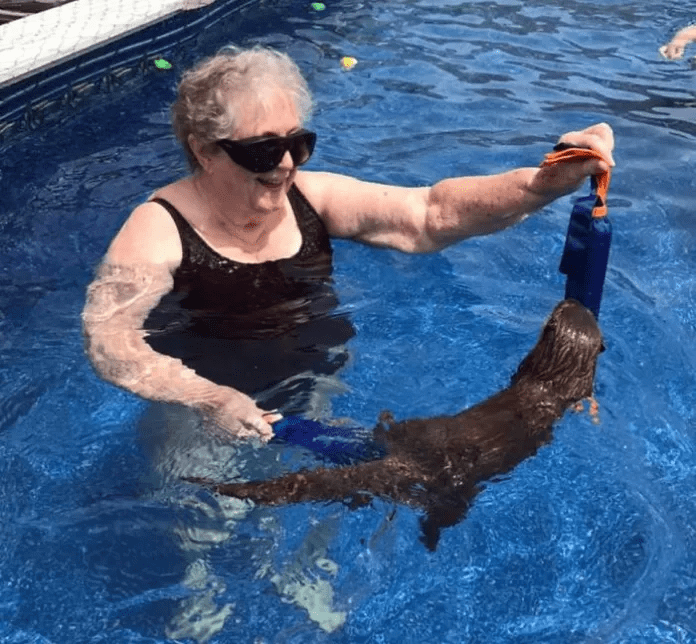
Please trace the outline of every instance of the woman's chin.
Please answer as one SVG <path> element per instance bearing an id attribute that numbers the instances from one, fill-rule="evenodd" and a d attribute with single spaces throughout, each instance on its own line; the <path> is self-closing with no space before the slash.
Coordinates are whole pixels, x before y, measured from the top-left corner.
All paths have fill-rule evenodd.
<path id="1" fill-rule="evenodd" d="M 286 197 L 289 187 L 284 181 L 281 185 L 277 186 L 267 187 L 259 184 L 259 188 L 256 192 L 256 209 L 263 211 L 275 211 L 285 206 L 286 201 Z"/>

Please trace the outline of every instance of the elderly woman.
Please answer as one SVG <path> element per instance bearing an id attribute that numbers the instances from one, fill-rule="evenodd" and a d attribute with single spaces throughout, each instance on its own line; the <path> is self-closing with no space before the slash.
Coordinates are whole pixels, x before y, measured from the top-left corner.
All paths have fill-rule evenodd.
<path id="1" fill-rule="evenodd" d="M 604 161 L 592 160 L 542 168 L 523 168 L 497 175 L 446 179 L 431 187 L 408 188 L 370 183 L 335 174 L 297 170 L 312 155 L 317 135 L 303 128 L 312 106 L 308 88 L 296 65 L 284 54 L 258 47 L 248 50 L 226 49 L 184 74 L 172 110 L 174 130 L 188 157 L 193 173 L 160 189 L 132 212 L 112 242 L 89 290 L 83 317 L 87 351 L 98 373 L 105 379 L 149 399 L 181 403 L 200 411 L 230 436 L 270 438 L 277 408 L 287 412 L 296 391 L 311 388 L 308 382 L 334 373 L 346 361 L 343 345 L 354 333 L 349 321 L 335 314 L 336 299 L 331 287 L 331 236 L 412 253 L 434 252 L 470 236 L 487 234 L 506 228 L 555 199 L 576 189 L 586 177 L 608 169 Z M 559 142 L 596 149 L 612 164 L 613 132 L 605 123 L 563 135 Z"/>

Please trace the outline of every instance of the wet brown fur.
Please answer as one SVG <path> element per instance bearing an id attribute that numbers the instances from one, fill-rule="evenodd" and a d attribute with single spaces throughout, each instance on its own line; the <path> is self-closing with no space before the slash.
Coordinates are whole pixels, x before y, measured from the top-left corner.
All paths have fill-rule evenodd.
<path id="1" fill-rule="evenodd" d="M 542 330 L 539 340 L 513 376 L 509 387 L 478 404 L 455 415 L 413 419 L 396 422 L 388 412 L 383 412 L 374 431 L 375 440 L 383 442 L 387 450 L 385 458 L 347 467 L 325 468 L 288 474 L 272 480 L 219 484 L 198 480 L 222 495 L 251 499 L 257 503 L 275 505 L 311 501 L 347 501 L 354 507 L 368 503 L 374 495 L 424 509 L 421 539 L 430 550 L 435 550 L 441 529 L 461 521 L 484 480 L 510 471 L 523 460 L 535 454 L 538 448 L 551 440 L 553 423 L 574 403 L 591 396 L 597 357 L 603 348 L 601 332 L 592 313 L 575 300 L 565 300 L 557 305 Z"/>

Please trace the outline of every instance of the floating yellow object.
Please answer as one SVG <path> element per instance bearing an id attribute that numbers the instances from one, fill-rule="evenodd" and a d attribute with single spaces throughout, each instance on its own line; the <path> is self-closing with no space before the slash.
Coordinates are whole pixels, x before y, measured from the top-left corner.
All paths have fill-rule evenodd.
<path id="1" fill-rule="evenodd" d="M 344 69 L 348 70 L 353 68 L 357 63 L 358 62 L 356 58 L 348 56 L 346 56 L 341 59 L 341 65 Z"/>

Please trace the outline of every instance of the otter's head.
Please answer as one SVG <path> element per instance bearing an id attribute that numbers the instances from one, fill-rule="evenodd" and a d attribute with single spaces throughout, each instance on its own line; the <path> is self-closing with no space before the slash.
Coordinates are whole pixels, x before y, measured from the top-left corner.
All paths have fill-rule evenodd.
<path id="1" fill-rule="evenodd" d="M 591 311 L 575 300 L 567 299 L 558 304 L 547 321 L 535 346 L 523 361 L 512 379 L 512 385 L 530 381 L 557 395 L 564 404 L 570 404 L 592 395 L 597 358 L 604 349 L 601 332 L 594 316 Z"/>

